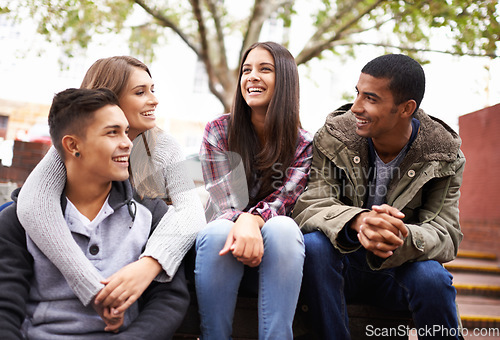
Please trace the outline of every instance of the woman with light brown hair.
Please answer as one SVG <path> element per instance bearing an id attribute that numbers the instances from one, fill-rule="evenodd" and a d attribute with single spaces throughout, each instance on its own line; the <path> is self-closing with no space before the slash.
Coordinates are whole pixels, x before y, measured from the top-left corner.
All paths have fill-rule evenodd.
<path id="1" fill-rule="evenodd" d="M 27 179 L 21 191 L 18 202 L 18 218 L 29 235 L 41 250 L 60 270 L 81 302 L 86 305 L 92 302 L 116 308 L 118 314 L 122 312 L 136 300 L 154 279 L 162 282 L 169 281 L 177 271 L 185 255 L 194 242 L 197 232 L 205 226 L 205 221 L 202 205 L 192 181 L 183 165 L 184 158 L 179 145 L 174 138 L 156 126 L 155 112 L 158 101 L 154 93 L 154 84 L 148 67 L 137 59 L 127 56 L 117 56 L 97 60 L 87 72 L 82 83 L 81 88 L 108 88 L 116 94 L 130 126 L 128 135 L 134 144 L 130 158 L 130 178 L 136 192 L 143 198 L 169 198 L 173 203 L 149 239 L 146 248 L 138 261 L 130 264 L 108 278 L 104 278 L 75 243 L 65 223 L 59 199 L 64 188 L 66 172 L 57 152 L 53 147 Z M 43 197 L 33 196 L 32 192 L 43 192 Z M 65 241 L 56 243 L 54 236 Z"/>

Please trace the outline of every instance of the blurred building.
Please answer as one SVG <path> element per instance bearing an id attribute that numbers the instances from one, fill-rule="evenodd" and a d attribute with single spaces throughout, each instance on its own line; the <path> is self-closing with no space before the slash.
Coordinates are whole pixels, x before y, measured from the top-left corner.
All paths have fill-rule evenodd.
<path id="1" fill-rule="evenodd" d="M 49 137 L 47 119 L 50 105 L 44 104 L 38 104 L 26 102 L 21 102 L 2 99 L 0 97 L 0 138 L 6 140 L 43 141 L 49 141 Z"/>
<path id="2" fill-rule="evenodd" d="M 500 257 L 500 178 L 499 174 L 500 164 L 500 103 L 459 117 L 460 135 L 462 139 L 462 150 L 465 154 L 466 160 L 460 202 L 460 218 L 464 239 L 461 245 L 461 249 L 479 251 L 483 251 L 495 253 Z"/>

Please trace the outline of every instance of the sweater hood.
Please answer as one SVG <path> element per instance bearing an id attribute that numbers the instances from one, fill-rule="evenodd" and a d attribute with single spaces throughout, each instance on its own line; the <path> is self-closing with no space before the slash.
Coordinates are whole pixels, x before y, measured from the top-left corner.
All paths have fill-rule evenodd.
<path id="1" fill-rule="evenodd" d="M 461 141 L 457 133 L 445 123 L 439 119 L 428 115 L 420 108 L 413 117 L 420 121 L 420 127 L 419 132 L 408 153 L 409 158 L 416 162 L 440 161 L 451 162 L 455 161 L 458 157 Z M 354 115 L 350 110 L 352 104 L 346 104 L 336 110 L 328 115 L 324 127 L 328 134 L 322 134 L 322 138 L 328 138 L 329 135 L 339 140 L 349 148 L 363 154 L 367 152 L 367 139 L 358 135 L 355 128 L 356 121 Z M 322 141 L 317 142 L 321 145 Z"/>

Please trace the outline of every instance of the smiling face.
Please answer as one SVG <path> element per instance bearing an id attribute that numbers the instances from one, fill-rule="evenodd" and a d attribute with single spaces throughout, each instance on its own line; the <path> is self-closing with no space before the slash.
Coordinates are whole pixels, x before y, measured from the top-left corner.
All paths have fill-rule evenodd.
<path id="1" fill-rule="evenodd" d="M 376 140 L 396 138 L 407 132 L 409 122 L 408 117 L 405 111 L 405 103 L 395 105 L 393 95 L 389 89 L 390 79 L 382 78 L 376 78 L 367 74 L 361 73 L 359 80 L 356 87 L 357 92 L 357 96 L 351 109 L 356 118 L 356 133 L 360 136 Z"/>
<path id="2" fill-rule="evenodd" d="M 129 135 L 132 140 L 139 134 L 156 126 L 155 109 L 159 102 L 154 94 L 154 84 L 148 73 L 144 70 L 137 67 L 134 67 L 127 84 L 119 99 L 120 106 L 124 113 L 130 125 L 130 130 Z"/>
<path id="3" fill-rule="evenodd" d="M 269 51 L 260 47 L 257 47 L 250 51 L 242 66 L 242 72 L 240 84 L 241 88 L 241 92 L 245 101 L 252 111 L 252 115 L 257 114 L 265 116 L 268 107 L 274 93 L 275 81 L 275 68 L 274 59 Z"/>
<path id="4" fill-rule="evenodd" d="M 128 122 L 122 110 L 117 105 L 106 105 L 95 112 L 92 121 L 86 128 L 85 134 L 82 138 L 78 138 L 78 150 L 79 154 L 77 167 L 79 176 L 86 178 L 95 183 L 100 182 L 104 183 L 114 181 L 121 181 L 125 180 L 129 177 L 128 168 L 129 164 L 128 160 L 132 146 L 132 143 L 128 137 Z"/>

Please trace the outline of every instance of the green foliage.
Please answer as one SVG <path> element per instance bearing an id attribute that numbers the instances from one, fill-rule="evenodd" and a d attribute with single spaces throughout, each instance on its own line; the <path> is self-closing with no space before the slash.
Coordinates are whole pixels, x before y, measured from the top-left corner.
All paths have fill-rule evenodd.
<path id="1" fill-rule="evenodd" d="M 350 103 L 354 102 L 355 98 L 354 94 L 353 96 L 353 91 L 348 91 L 350 92 L 343 92 L 341 97 L 342 101 Z"/>
<path id="2" fill-rule="evenodd" d="M 228 107 L 234 84 L 234 72 L 228 64 L 228 60 L 238 60 L 237 56 L 226 56 L 227 50 L 226 43 L 240 40 L 248 46 L 257 40 L 264 21 L 270 18 L 279 18 L 287 32 L 280 42 L 287 46 L 290 40 L 294 39 L 293 24 L 301 13 L 297 13 L 297 6 L 305 4 L 311 16 L 310 24 L 315 30 L 296 57 L 297 64 L 305 64 L 313 58 L 321 58 L 325 51 L 344 58 L 354 56 L 358 45 L 378 46 L 392 52 L 402 51 L 425 63 L 425 51 L 436 51 L 453 54 L 497 57 L 500 46 L 500 7 L 497 0 L 255 0 L 255 6 L 246 2 L 239 2 L 239 8 L 234 1 L 204 0 L 181 1 L 177 0 L 16 0 L 0 7 L 0 12 L 20 20 L 29 17 L 36 21 L 39 32 L 62 47 L 68 56 L 83 52 L 94 38 L 101 34 L 126 32 L 130 34 L 129 46 L 132 53 L 148 62 L 153 61 L 155 46 L 166 42 L 171 34 L 179 36 L 185 44 L 203 60 L 209 75 L 209 85 L 213 93 Z M 436 46 L 433 42 L 436 34 L 448 38 L 449 44 Z M 141 16 L 141 22 L 130 24 L 128 19 L 134 15 Z"/>
<path id="3" fill-rule="evenodd" d="M 490 0 L 413 0 L 377 1 L 373 0 L 355 1 L 343 0 L 331 1 L 321 0 L 314 22 L 318 29 L 323 31 L 322 35 L 315 37 L 317 41 L 324 41 L 326 48 L 334 50 L 338 46 L 353 46 L 367 44 L 401 50 L 414 55 L 421 51 L 431 50 L 432 38 L 437 31 L 447 31 L 447 37 L 454 43 L 447 49 L 439 49 L 443 52 L 461 55 L 472 55 L 497 57 L 499 47 L 500 31 L 499 23 L 500 11 L 498 1 Z M 377 32 L 376 42 L 372 40 L 373 35 L 366 35 L 370 32 Z M 329 18 L 337 18 L 329 23 Z M 328 22 L 328 27 L 322 27 Z"/>
<path id="4" fill-rule="evenodd" d="M 447 1 L 443 0 L 431 1 L 418 1 L 392 2 L 388 9 L 399 17 L 394 28 L 394 32 L 403 39 L 402 42 L 407 45 L 423 42 L 428 47 L 432 30 L 438 28 L 447 29 L 449 38 L 454 42 L 449 52 L 459 54 L 472 54 L 489 56 L 493 57 L 497 56 L 498 47 L 496 43 L 500 38 L 499 12 L 498 2 L 489 0 L 461 0 Z"/>
<path id="5" fill-rule="evenodd" d="M 153 23 L 152 24 L 148 23 L 143 25 L 137 26 L 131 28 L 131 33 L 129 43 L 129 47 L 132 55 L 141 56 L 144 62 L 147 64 L 152 62 L 154 58 L 154 46 L 156 46 L 161 36 L 161 27 L 159 27 Z"/>
<path id="6" fill-rule="evenodd" d="M 66 54 L 70 57 L 86 49 L 95 36 L 112 32 L 119 32 L 123 27 L 125 21 L 131 12 L 133 3 L 127 0 L 106 0 L 102 1 L 82 0 L 18 0 L 15 8 L 10 8 L 15 15 L 14 19 L 23 20 L 25 13 L 24 8 L 29 10 L 28 15 L 35 20 L 38 25 L 37 32 L 46 36 L 48 40 L 56 43 L 63 48 Z"/>
<path id="7" fill-rule="evenodd" d="M 429 49 L 433 29 L 448 29 L 448 35 L 454 42 L 448 53 L 496 56 L 500 37 L 499 9 L 497 1 L 489 0 L 402 0 L 388 1 L 366 0 L 309 0 L 311 7 L 315 8 L 313 24 L 318 28 L 318 34 L 313 37 L 314 43 L 323 44 L 322 49 L 334 51 L 336 46 L 353 46 L 366 43 L 363 34 L 374 30 L 378 32 L 379 41 L 371 44 L 396 47 L 413 51 Z M 200 41 L 199 25 L 193 13 L 192 1 L 185 1 L 77 0 L 18 0 L 18 5 L 12 8 L 4 6 L 0 7 L 0 13 L 13 12 L 19 16 L 22 8 L 29 8 L 29 15 L 37 21 L 39 33 L 67 48 L 67 53 L 71 54 L 74 46 L 84 50 L 96 35 L 112 32 L 118 33 L 122 30 L 127 19 L 141 3 L 154 11 L 148 15 L 150 19 L 135 27 L 130 27 L 130 46 L 133 52 L 152 50 L 161 36 L 165 36 L 165 28 L 176 27 L 198 49 Z M 210 0 L 215 4 L 225 35 L 245 34 L 248 18 L 243 20 L 233 20 L 241 14 L 232 15 L 223 2 Z M 308 0 L 287 1 L 283 6 L 277 8 L 277 17 L 282 19 L 285 27 L 290 27 L 297 14 L 293 4 Z M 207 35 L 211 39 L 215 39 L 213 15 L 208 9 L 207 1 L 200 1 Z M 152 52 L 142 53 L 149 61 L 153 56 Z M 387 26 L 392 27 L 392 35 L 388 35 L 389 30 L 381 30 Z M 320 57 L 321 53 L 314 56 Z"/>

